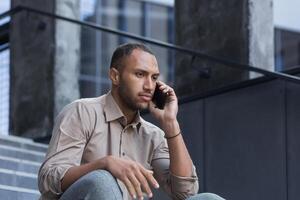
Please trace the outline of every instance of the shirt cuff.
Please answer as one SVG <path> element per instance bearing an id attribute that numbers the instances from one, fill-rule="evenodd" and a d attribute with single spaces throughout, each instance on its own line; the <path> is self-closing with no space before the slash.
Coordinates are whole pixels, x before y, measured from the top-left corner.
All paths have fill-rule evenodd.
<path id="1" fill-rule="evenodd" d="M 177 194 L 180 196 L 188 197 L 194 195 L 198 192 L 199 187 L 198 180 L 198 176 L 197 178 L 195 167 L 193 166 L 192 176 L 188 177 L 184 177 L 175 175 L 170 172 L 170 176 L 171 188 L 172 193 L 176 195 Z"/>

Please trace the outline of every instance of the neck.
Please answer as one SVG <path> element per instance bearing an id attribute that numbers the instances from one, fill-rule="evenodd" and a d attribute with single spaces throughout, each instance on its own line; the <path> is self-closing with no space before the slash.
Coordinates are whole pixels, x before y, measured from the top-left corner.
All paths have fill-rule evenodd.
<path id="1" fill-rule="evenodd" d="M 124 102 L 121 98 L 116 90 L 117 89 L 112 89 L 111 93 L 114 99 L 118 105 L 124 115 L 125 115 L 127 123 L 126 125 L 131 123 L 134 119 L 137 113 L 137 111 L 135 110 L 130 109 Z"/>

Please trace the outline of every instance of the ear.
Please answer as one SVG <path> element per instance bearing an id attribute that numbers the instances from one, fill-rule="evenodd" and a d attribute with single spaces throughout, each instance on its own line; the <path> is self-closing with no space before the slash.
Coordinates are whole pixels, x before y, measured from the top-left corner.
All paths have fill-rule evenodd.
<path id="1" fill-rule="evenodd" d="M 118 70 L 116 68 L 112 67 L 113 68 L 110 68 L 109 72 L 109 76 L 111 80 L 113 85 L 119 85 L 120 78 L 120 74 Z"/>

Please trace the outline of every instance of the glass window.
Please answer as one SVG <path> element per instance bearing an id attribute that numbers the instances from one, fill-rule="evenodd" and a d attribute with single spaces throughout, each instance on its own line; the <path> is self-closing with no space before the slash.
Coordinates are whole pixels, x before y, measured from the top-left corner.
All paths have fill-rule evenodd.
<path id="1" fill-rule="evenodd" d="M 0 134 L 8 135 L 9 133 L 9 93 L 10 85 L 9 87 L 10 82 L 9 63 L 9 57 L 10 52 L 6 45 L 8 44 L 0 44 Z M 2 13 L 9 10 L 10 8 L 10 0 L 1 0 L 0 5 L 0 13 Z M 10 17 L 7 17 L 3 19 L 0 19 L 0 26 L 10 21 Z"/>
<path id="2" fill-rule="evenodd" d="M 81 0 L 81 18 L 86 21 L 95 23 L 112 29 L 124 31 L 138 35 L 167 42 L 172 42 L 173 34 L 173 8 L 164 4 L 154 3 L 144 1 L 130 0 Z M 108 71 L 111 56 L 115 48 L 120 44 L 134 40 L 125 37 L 89 28 L 82 28 L 81 47 L 81 74 L 80 79 L 81 97 L 88 97 L 101 95 L 109 89 L 110 83 L 108 76 Z M 173 80 L 173 58 L 171 52 L 165 48 L 159 47 L 155 45 L 150 45 L 157 57 L 159 64 L 163 80 L 168 82 Z"/>
<path id="3" fill-rule="evenodd" d="M 10 81 L 9 64 L 9 50 L 3 50 L 5 51 L 0 51 L 0 134 L 8 135 L 9 129 L 9 85 Z"/>
<path id="4" fill-rule="evenodd" d="M 275 31 L 275 62 L 276 70 L 279 71 L 285 70 L 300 66 L 300 32 L 289 30 L 280 29 L 276 28 Z"/>

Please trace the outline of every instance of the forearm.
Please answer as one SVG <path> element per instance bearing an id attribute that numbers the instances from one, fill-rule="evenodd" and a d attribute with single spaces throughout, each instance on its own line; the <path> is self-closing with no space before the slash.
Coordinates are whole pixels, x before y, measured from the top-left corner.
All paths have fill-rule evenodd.
<path id="1" fill-rule="evenodd" d="M 167 139 L 169 149 L 170 159 L 170 170 L 172 174 L 179 176 L 186 177 L 190 177 L 192 174 L 192 168 L 193 164 L 185 144 L 183 139 L 182 134 L 170 139 Z M 162 127 L 167 137 L 171 137 L 179 133 L 180 132 L 180 128 L 177 120 L 173 120 L 169 122 L 164 122 Z"/>
<path id="2" fill-rule="evenodd" d="M 81 177 L 90 172 L 99 169 L 106 169 L 107 157 L 104 157 L 104 158 L 96 160 L 92 162 L 78 166 L 76 166 L 69 168 L 67 172 L 65 173 L 64 177 L 61 181 L 61 187 L 62 191 L 65 191 L 67 188 Z"/>

